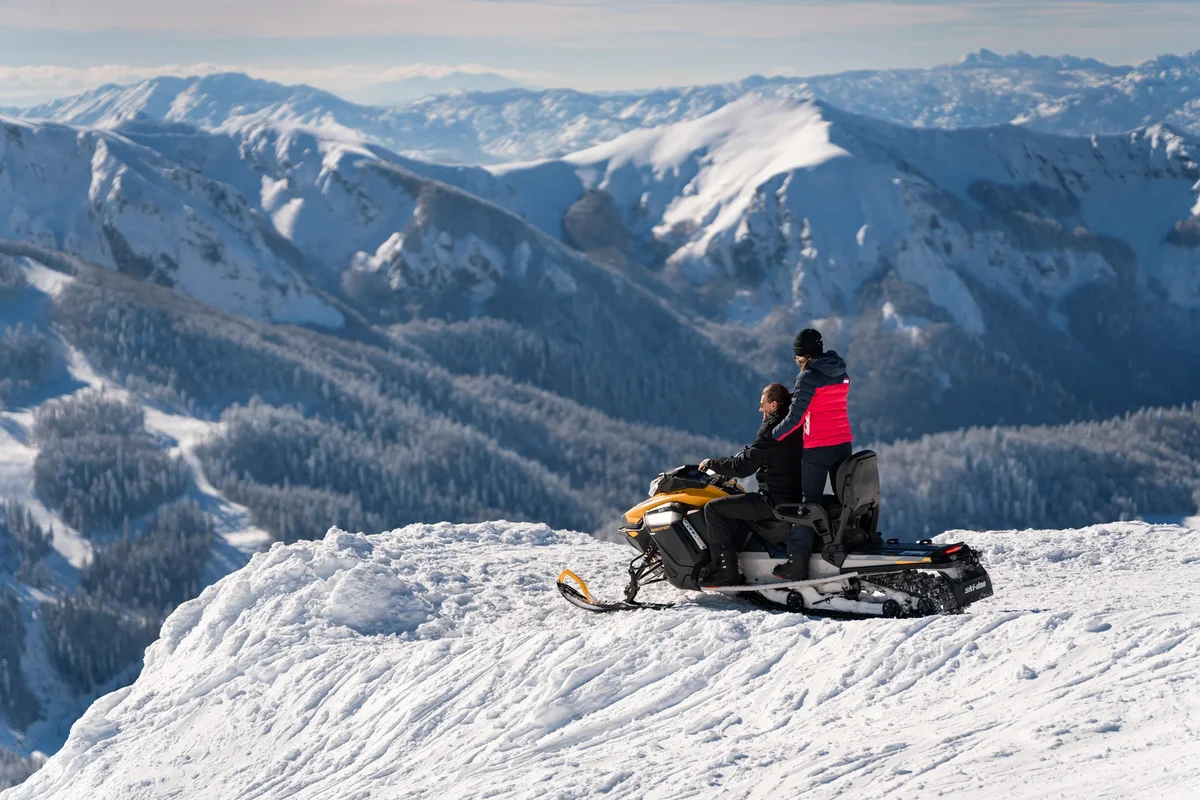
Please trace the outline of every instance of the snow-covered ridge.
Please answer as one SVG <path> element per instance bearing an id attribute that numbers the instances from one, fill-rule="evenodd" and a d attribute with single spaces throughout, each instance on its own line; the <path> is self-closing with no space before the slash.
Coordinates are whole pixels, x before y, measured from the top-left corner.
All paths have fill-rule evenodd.
<path id="1" fill-rule="evenodd" d="M 338 328 L 344 316 L 321 290 L 376 302 L 395 292 L 478 312 L 504 282 L 571 294 L 577 284 L 569 273 L 581 259 L 502 209 L 441 183 L 447 180 L 468 191 L 491 179 L 485 171 L 414 162 L 375 146 L 294 125 L 262 123 L 222 134 L 145 120 L 129 122 L 114 130 L 3 120 L 5 141 L 0 141 L 0 237 L 32 242 L 163 285 L 223 309 L 262 320 Z"/>
<path id="2" fill-rule="evenodd" d="M 301 126 L 265 121 L 220 134 L 143 119 L 111 131 L 15 122 L 23 141 L 56 131 L 56 149 L 29 159 L 16 149 L 0 156 L 14 165 L 0 179 L 0 207 L 10 197 L 9 233 L 175 286 L 220 307 L 272 320 L 330 323 L 342 319 L 324 299 L 331 294 L 378 322 L 490 317 L 559 325 L 565 307 L 629 311 L 620 329 L 648 322 L 622 297 L 661 302 L 711 322 L 760 327 L 747 347 L 756 367 L 773 375 L 787 355 L 773 344 L 813 321 L 857 365 L 856 414 L 871 420 L 893 417 L 898 406 L 932 409 L 862 435 L 884 439 L 967 425 L 1022 421 L 1050 422 L 1190 399 L 1196 395 L 1170 363 L 1196 358 L 1195 310 L 1200 303 L 1195 142 L 1165 126 L 1090 138 L 1052 136 L 1017 127 L 944 131 L 908 128 L 813 102 L 755 95 L 690 121 L 639 130 L 560 159 L 482 168 L 431 164 Z M 1127 386 L 1137 400 L 1117 397 L 1094 376 L 1123 358 L 1141 377 Z M 78 163 L 76 135 L 114 156 L 98 170 Z M 885 366 L 916 358 L 930 362 L 899 390 Z M 602 269 L 561 245 L 598 253 Z M 1145 347 L 1172 353 L 1148 364 L 1140 356 Z M 50 181 L 59 164 L 80 179 Z M 1084 397 L 1112 401 L 1083 413 Z M 975 367 L 1001 358 L 1001 371 Z M 994 401 L 995 411 L 977 402 L 983 393 Z"/>
<path id="3" fill-rule="evenodd" d="M 1052 796 L 1107 798 L 1138 796 L 1184 797 L 1200 778 L 1196 692 L 1200 673 L 1200 615 L 1189 597 L 1200 563 L 1200 532 L 1175 526 L 1120 523 L 1079 530 L 964 534 L 983 553 L 998 595 L 961 616 L 902 621 L 839 622 L 757 610 L 736 601 L 705 596 L 668 611 L 590 616 L 564 604 L 552 588 L 559 567 L 573 566 L 601 592 L 616 591 L 627 549 L 533 524 L 498 523 L 419 525 L 371 537 L 332 529 L 323 541 L 277 545 L 170 616 L 136 684 L 100 699 L 75 726 L 66 747 L 26 783 L 1 796 L 6 800 L 157 797 L 546 796 L 682 797 L 726 793 L 744 797 L 933 796 L 948 793 L 985 797 Z"/>
<path id="4" fill-rule="evenodd" d="M 299 274 L 263 217 L 228 185 L 182 167 L 155 150 L 136 144 L 116 132 L 0 118 L 0 238 L 32 242 L 166 286 L 211 304 L 255 319 L 337 328 L 343 324 L 342 314 L 314 293 Z"/>
<path id="5" fill-rule="evenodd" d="M 638 129 L 697 119 L 750 94 L 787 99 L 819 98 L 849 110 L 920 127 L 949 128 L 1016 123 L 1044 131 L 1080 135 L 1123 131 L 1163 121 L 1200 133 L 1200 51 L 1181 56 L 1167 54 L 1134 66 L 1111 66 L 1089 58 L 997 54 L 982 49 L 957 63 L 926 69 L 869 70 L 797 78 L 753 76 L 727 84 L 665 88 L 646 92 L 591 94 L 568 89 L 476 91 L 425 97 L 395 109 L 359 105 L 308 86 L 286 86 L 232 73 L 188 78 L 160 77 L 129 86 L 104 86 L 76 96 L 8 113 L 80 124 L 113 126 L 141 116 L 223 130 L 270 121 L 313 126 L 341 136 L 356 136 L 407 154 L 438 160 L 471 163 L 495 163 L 564 155 Z"/>

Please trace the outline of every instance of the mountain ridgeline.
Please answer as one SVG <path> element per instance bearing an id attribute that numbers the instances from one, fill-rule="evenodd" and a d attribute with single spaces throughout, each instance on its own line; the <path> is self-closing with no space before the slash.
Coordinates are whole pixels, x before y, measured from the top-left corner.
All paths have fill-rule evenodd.
<path id="1" fill-rule="evenodd" d="M 724 84 L 660 88 L 652 91 L 593 94 L 564 88 L 530 89 L 516 87 L 430 96 L 390 108 L 356 104 L 311 86 L 287 86 L 234 73 L 189 77 L 157 77 L 128 86 L 107 85 L 71 97 L 23 109 L 0 109 L 1 114 L 108 128 L 140 117 L 211 129 L 249 125 L 271 120 L 331 131 L 351 130 L 392 150 L 427 160 L 473 164 L 502 163 L 560 156 L 611 140 L 630 131 L 698 119 L 750 94 L 794 100 L 819 99 L 850 111 L 914 127 L 953 129 L 1014 124 L 1049 133 L 1080 136 L 1122 132 L 1159 122 L 1200 134 L 1200 50 L 1184 55 L 1163 55 L 1134 66 L 1105 64 L 1094 59 L 997 54 L 983 49 L 957 62 L 928 69 L 864 70 L 806 77 L 756 76 Z"/>

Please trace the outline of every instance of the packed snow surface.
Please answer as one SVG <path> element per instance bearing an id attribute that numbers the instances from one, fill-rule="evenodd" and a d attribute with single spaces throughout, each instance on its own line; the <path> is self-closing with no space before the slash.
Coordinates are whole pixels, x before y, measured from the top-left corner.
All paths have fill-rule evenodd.
<path id="1" fill-rule="evenodd" d="M 3 800 L 92 798 L 643 797 L 1048 797 L 1185 797 L 1200 781 L 1200 614 L 1194 596 L 1200 565 L 1200 532 L 1177 526 L 1121 522 L 1079 530 L 960 534 L 980 549 L 998 594 L 961 615 L 911 620 L 834 621 L 757 609 L 730 598 L 661 591 L 686 601 L 673 610 L 592 615 L 563 603 L 552 586 L 559 567 L 572 566 L 608 597 L 617 593 L 629 549 L 535 524 L 418 525 L 371 537 L 332 529 L 323 540 L 276 546 L 171 615 L 136 684 L 99 699 L 76 724 L 66 746 L 26 783 L 2 795 Z"/>

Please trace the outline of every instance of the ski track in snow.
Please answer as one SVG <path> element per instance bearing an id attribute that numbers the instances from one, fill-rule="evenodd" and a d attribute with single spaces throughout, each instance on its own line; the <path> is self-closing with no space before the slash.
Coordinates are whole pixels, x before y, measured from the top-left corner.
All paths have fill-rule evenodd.
<path id="1" fill-rule="evenodd" d="M 575 609 L 559 598 L 552 584 L 560 567 L 575 567 L 598 595 L 617 595 L 630 549 L 532 523 L 498 523 L 417 525 L 373 537 L 333 530 L 321 541 L 275 546 L 171 615 L 136 684 L 102 698 L 77 722 L 65 747 L 35 776 L 0 799 L 157 798 L 774 797 L 1188 797 L 1200 780 L 1200 612 L 1193 599 L 1200 562 L 1200 532 L 1166 524 L 1116 523 L 1079 530 L 949 534 L 980 547 L 998 593 L 962 615 L 910 620 L 832 621 L 757 609 L 733 599 L 660 590 L 651 595 L 687 599 L 678 609 L 596 615 Z"/>

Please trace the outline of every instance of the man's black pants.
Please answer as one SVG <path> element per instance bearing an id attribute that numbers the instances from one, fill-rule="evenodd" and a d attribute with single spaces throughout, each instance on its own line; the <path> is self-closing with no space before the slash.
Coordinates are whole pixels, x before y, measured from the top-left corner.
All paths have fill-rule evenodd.
<path id="1" fill-rule="evenodd" d="M 805 447 L 803 455 L 801 479 L 805 501 L 811 503 L 820 503 L 828 479 L 832 483 L 841 464 L 853 454 L 852 443 L 818 447 Z"/>
<path id="2" fill-rule="evenodd" d="M 704 506 L 704 513 L 709 536 L 715 551 L 737 551 L 746 537 L 737 535 L 738 523 L 748 521 L 767 521 L 776 519 L 773 506 L 763 494 L 756 492 L 748 493 L 719 498 L 711 501 Z"/>

